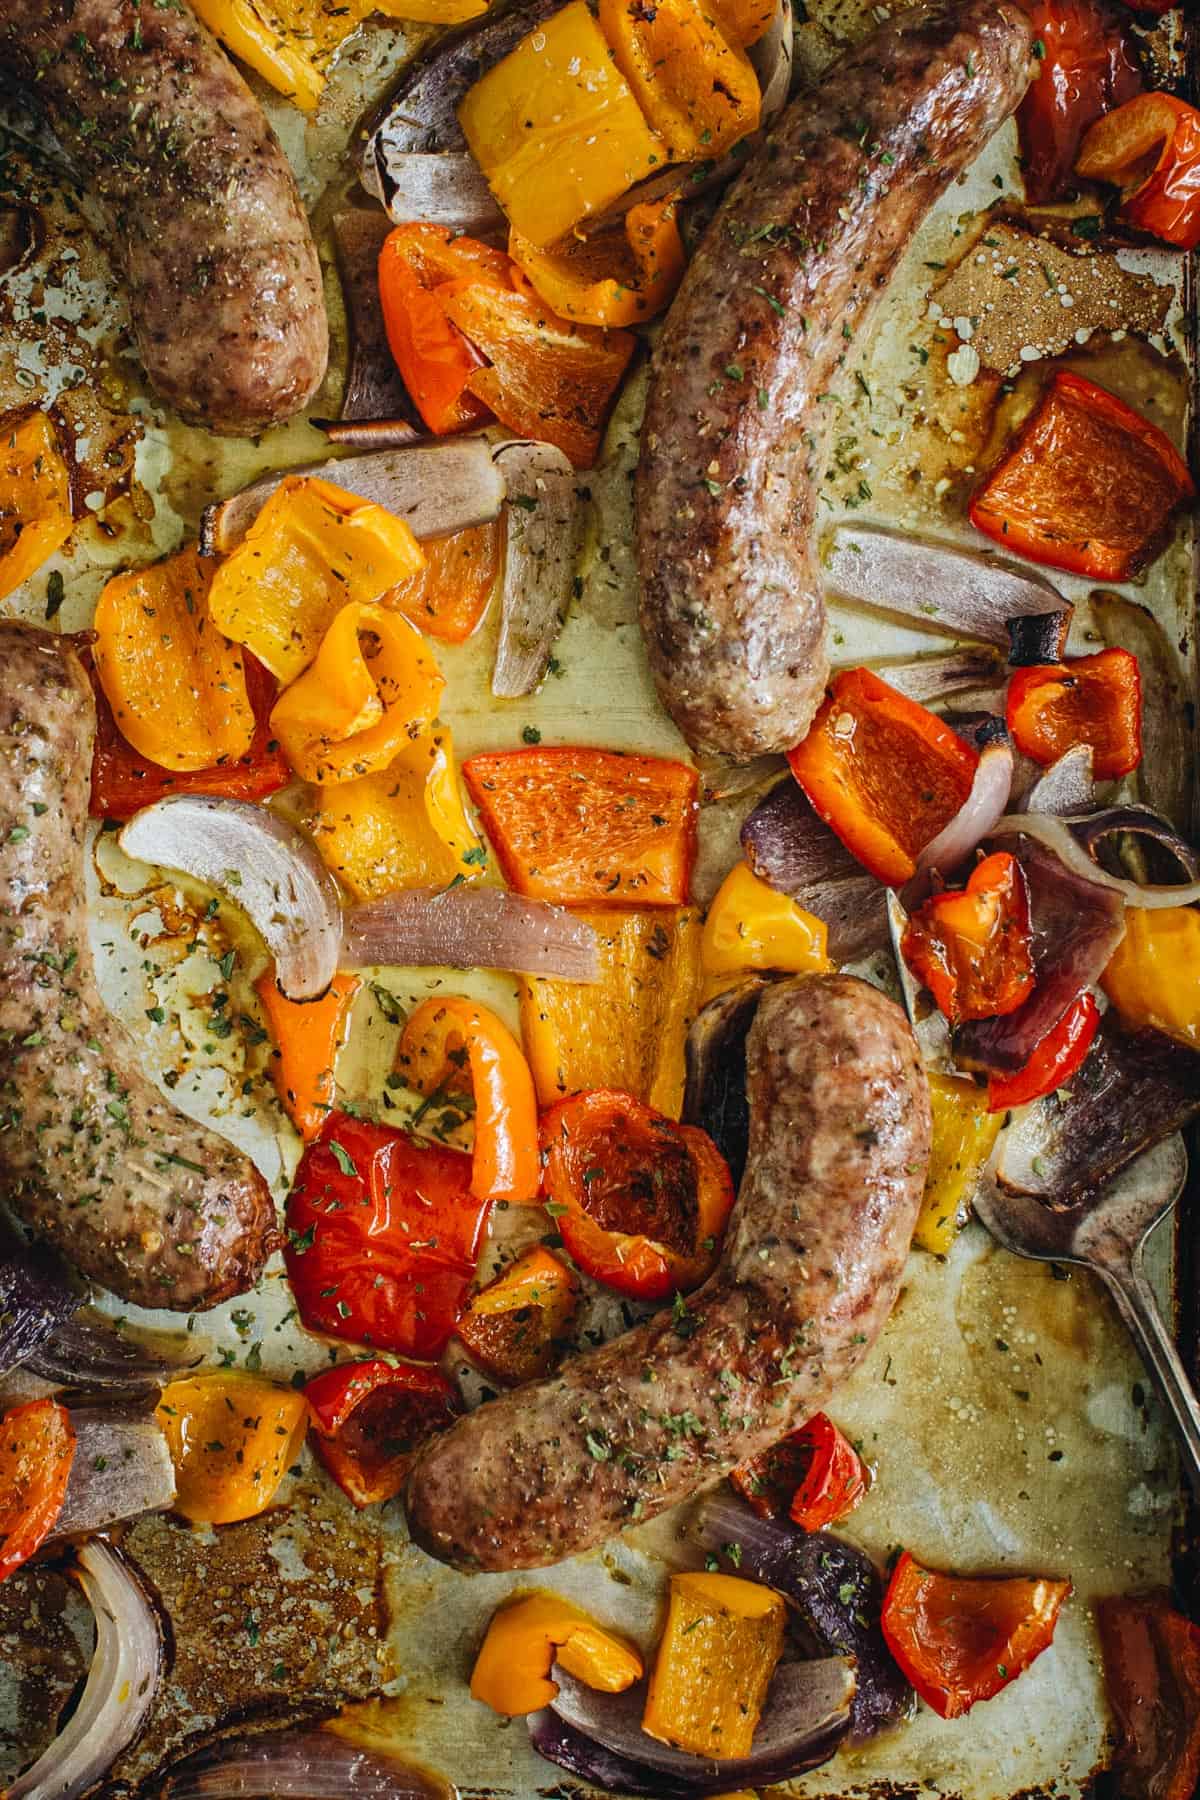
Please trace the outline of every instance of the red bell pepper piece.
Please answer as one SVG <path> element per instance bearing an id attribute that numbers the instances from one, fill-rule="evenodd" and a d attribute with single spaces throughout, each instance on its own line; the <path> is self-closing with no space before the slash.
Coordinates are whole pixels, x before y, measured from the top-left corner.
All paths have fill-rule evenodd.
<path id="1" fill-rule="evenodd" d="M 1059 370 L 998 464 L 978 487 L 968 512 L 973 526 L 1008 550 L 1040 563 L 1105 581 L 1123 581 L 1143 568 L 1164 535 L 1173 510 L 1196 491 L 1186 463 L 1163 432 L 1107 390 L 1069 371 Z"/>
<path id="2" fill-rule="evenodd" d="M 420 1359 L 438 1356 L 455 1327 L 471 1286 L 490 1204 L 471 1195 L 471 1158 L 444 1147 L 420 1143 L 401 1132 L 334 1111 L 302 1156 L 286 1208 L 288 1231 L 285 1262 L 302 1323 L 309 1329 Z"/>
<path id="3" fill-rule="evenodd" d="M 968 798 L 978 760 L 977 754 L 934 713 L 895 690 L 867 668 L 855 668 L 836 676 L 805 740 L 788 754 L 792 771 L 816 811 L 852 853 L 879 880 L 897 887 L 912 877 L 920 851 L 942 830 Z"/>
<path id="4" fill-rule="evenodd" d="M 89 812 L 94 817 L 126 821 L 136 812 L 172 793 L 207 794 L 258 802 L 288 784 L 293 776 L 277 742 L 272 738 L 269 717 L 278 691 L 274 677 L 248 652 L 243 652 L 247 691 L 257 724 L 250 748 L 242 757 L 204 769 L 189 771 L 168 770 L 140 756 L 119 732 L 107 699 L 88 658 L 84 658 L 93 687 L 97 716 Z"/>
<path id="5" fill-rule="evenodd" d="M 538 1244 L 527 1250 L 471 1298 L 471 1304 L 456 1328 L 456 1334 L 480 1368 L 503 1385 L 515 1385 L 546 1373 L 552 1365 L 579 1297 L 579 1282 L 565 1263 Z"/>
<path id="6" fill-rule="evenodd" d="M 1105 1599 L 1097 1609 L 1107 1694 L 1123 1738 L 1117 1757 L 1122 1776 L 1121 1793 L 1131 1800 L 1191 1800 L 1200 1779 L 1200 1628 L 1172 1609 L 1163 1593 Z"/>
<path id="7" fill-rule="evenodd" d="M 707 1278 L 717 1259 L 719 1244 L 735 1195 L 727 1164 L 705 1131 L 678 1124 L 624 1093 L 602 1089 L 570 1097 L 551 1108 L 543 1117 L 544 1195 L 566 1248 L 583 1272 L 621 1293 L 649 1300 L 691 1290 Z"/>
<path id="8" fill-rule="evenodd" d="M 49 1397 L 15 1407 L 0 1420 L 0 1581 L 5 1579 L 38 1550 L 61 1512 L 77 1442 L 67 1409 Z"/>
<path id="9" fill-rule="evenodd" d="M 934 896 L 912 915 L 902 941 L 902 952 L 910 969 L 933 995 L 940 1010 L 952 1024 L 1004 1015 L 1016 1010 L 1034 988 L 1028 889 L 1021 866 L 1009 852 L 996 852 L 983 859 L 972 872 L 964 890 Z"/>
<path id="10" fill-rule="evenodd" d="M 963 1578 L 930 1571 L 904 1551 L 894 1569 L 884 1601 L 881 1625 L 890 1652 L 920 1697 L 942 1718 L 960 1717 L 979 1701 L 994 1697 L 1033 1662 L 1051 1643 L 1061 1606 L 1071 1591 L 1070 1581 L 1039 1578 Z"/>
<path id="11" fill-rule="evenodd" d="M 1025 1065 L 1010 1076 L 990 1075 L 988 1086 L 988 1111 L 998 1112 L 1026 1105 L 1066 1085 L 1082 1064 L 1090 1048 L 1100 1022 L 1100 1011 L 1090 992 L 1083 992 L 1068 1008 L 1057 1024 L 1041 1041 Z"/>
<path id="12" fill-rule="evenodd" d="M 1093 768 L 1096 779 L 1109 780 L 1133 771 L 1142 759 L 1142 693 L 1138 660 L 1131 652 L 1113 648 L 1063 664 L 1034 665 L 1016 670 L 1009 683 L 1006 711 L 1008 729 L 1018 750 L 1046 767 L 1075 745 L 1089 745 L 1093 752 Z"/>
<path id="13" fill-rule="evenodd" d="M 357 1508 L 388 1500 L 400 1491 L 415 1453 L 431 1435 L 448 1427 L 463 1410 L 458 1391 L 437 1368 L 408 1363 L 394 1364 L 378 1359 L 340 1365 L 322 1372 L 304 1386 L 316 1451 L 330 1474 Z"/>
<path id="14" fill-rule="evenodd" d="M 1095 122 L 1083 140 L 1076 166 L 1078 175 L 1109 182 L 1123 190 L 1120 217 L 1133 226 L 1182 249 L 1191 250 L 1200 245 L 1200 111 L 1183 101 L 1163 92 L 1140 95 Z"/>
<path id="15" fill-rule="evenodd" d="M 767 1518 L 787 1513 L 794 1523 L 809 1531 L 823 1530 L 855 1509 L 867 1492 L 868 1471 L 852 1445 L 824 1413 L 819 1413 L 772 1448 L 731 1471 L 730 1482 L 760 1517 Z"/>
<path id="16" fill-rule="evenodd" d="M 521 894 L 562 904 L 595 905 L 679 905 L 686 902 L 695 847 L 697 771 L 678 762 L 581 747 L 551 747 L 473 756 L 462 765 L 462 773 L 510 884 Z"/>
<path id="17" fill-rule="evenodd" d="M 1100 0 L 1025 0 L 1034 25 L 1039 70 L 1017 113 L 1025 192 L 1029 202 L 1040 203 L 1061 198 L 1070 185 L 1080 141 L 1093 121 L 1142 90 L 1142 78 L 1132 44 L 1121 23 Z"/>
<path id="18" fill-rule="evenodd" d="M 489 417 L 489 409 L 466 388 L 469 378 L 484 365 L 484 358 L 448 319 L 436 289 L 459 278 L 470 277 L 506 288 L 510 287 L 508 256 L 468 237 L 453 237 L 448 227 L 424 223 L 406 223 L 393 230 L 382 244 L 378 265 L 379 290 L 386 334 L 391 352 L 410 395 L 427 426 L 436 434 L 462 430 Z"/>

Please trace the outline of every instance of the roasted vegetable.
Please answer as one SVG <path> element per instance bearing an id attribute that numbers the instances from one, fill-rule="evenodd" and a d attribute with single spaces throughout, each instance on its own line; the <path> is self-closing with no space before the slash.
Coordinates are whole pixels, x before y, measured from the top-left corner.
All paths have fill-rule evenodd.
<path id="1" fill-rule="evenodd" d="M 1094 778 L 1107 781 L 1131 772 L 1141 761 L 1142 686 L 1137 658 L 1123 649 L 1110 649 L 1066 663 L 1037 665 L 1018 669 L 1010 679 L 1006 707 L 1007 724 L 1017 750 L 1046 767 L 1078 744 L 1091 748 Z"/>
<path id="2" fill-rule="evenodd" d="M 1026 199 L 1035 203 L 1060 199 L 1070 183 L 1079 145 L 1091 123 L 1138 92 L 1143 84 L 1131 36 L 1104 0 L 1032 0 L 1028 8 L 1040 50 L 1038 72 L 1017 113 Z"/>
<path id="3" fill-rule="evenodd" d="M 1099 1025 L 1100 1012 L 1091 994 L 1085 992 L 1069 1005 L 1056 1024 L 1041 1040 L 1023 1067 L 1009 1075 L 992 1074 L 988 1079 L 988 1110 L 998 1113 L 1028 1104 L 1066 1086 L 1085 1060 Z"/>
<path id="4" fill-rule="evenodd" d="M 69 537 L 73 528 L 70 474 L 60 449 L 53 422 L 45 412 L 35 411 L 0 430 L 0 599 L 4 598 L 34 574 Z"/>
<path id="5" fill-rule="evenodd" d="M 969 1080 L 953 1077 L 932 1070 L 928 1072 L 933 1124 L 931 1155 L 922 1207 L 914 1234 L 914 1244 L 935 1255 L 947 1255 L 962 1224 L 962 1210 L 993 1150 L 1003 1120 L 999 1114 L 989 1110 L 987 1089 Z"/>
<path id="6" fill-rule="evenodd" d="M 791 973 L 826 972 L 832 967 L 827 952 L 827 929 L 824 922 L 755 875 L 746 862 L 738 862 L 725 879 L 709 907 L 701 942 L 701 960 L 705 975 L 711 978 L 737 977 L 753 970 Z"/>
<path id="7" fill-rule="evenodd" d="M 189 1376 L 169 1384 L 162 1392 L 155 1415 L 167 1439 L 176 1474 L 176 1509 L 194 1524 L 214 1525 L 252 1518 L 267 1507 L 301 1447 L 307 1419 L 307 1406 L 302 1394 L 244 1372 L 223 1370 Z"/>
<path id="8" fill-rule="evenodd" d="M 456 1388 L 434 1367 L 374 1359 L 339 1365 L 324 1371 L 306 1383 L 304 1390 L 315 1448 L 328 1472 L 357 1508 L 386 1501 L 400 1492 L 410 1462 L 422 1443 L 437 1430 L 447 1428 L 462 1409 Z"/>
<path id="9" fill-rule="evenodd" d="M 1121 1595 L 1101 1601 L 1097 1614 L 1107 1694 L 1122 1733 L 1118 1758 L 1123 1790 L 1135 1800 L 1190 1800 L 1200 1776 L 1200 1628 L 1173 1609 L 1166 1594 Z"/>
<path id="10" fill-rule="evenodd" d="M 769 1588 L 724 1574 L 688 1573 L 671 1576 L 666 1626 L 656 1653 L 643 1719 L 643 1729 L 655 1738 L 697 1755 L 722 1758 L 747 1757 L 775 1669 L 783 1649 L 786 1613 L 783 1599 Z"/>
<path id="11" fill-rule="evenodd" d="M 77 1444 L 67 1409 L 50 1398 L 41 1398 L 13 1408 L 0 1419 L 0 1582 L 31 1557 L 50 1533 L 62 1509 Z"/>
<path id="12" fill-rule="evenodd" d="M 548 1372 L 575 1308 L 580 1283 L 562 1261 L 538 1244 L 527 1250 L 474 1295 L 455 1332 L 477 1364 L 494 1380 L 514 1386 Z"/>
<path id="13" fill-rule="evenodd" d="M 558 317 L 594 327 L 627 327 L 653 317 L 670 302 L 684 270 L 685 254 L 676 217 L 680 195 L 675 191 L 664 199 L 631 206 L 618 224 L 586 236 L 572 232 L 559 244 L 541 250 L 514 231 L 510 235 L 508 252 L 542 300 Z"/>
<path id="14" fill-rule="evenodd" d="M 1187 252 L 1200 245 L 1200 111 L 1179 98 L 1162 93 L 1141 94 L 1095 121 L 1081 144 L 1075 167 L 1079 175 L 1112 183 L 1122 190 L 1120 216 L 1130 224 Z"/>
<path id="15" fill-rule="evenodd" d="M 913 974 L 929 989 L 942 1013 L 952 1024 L 1014 1012 L 1032 991 L 1034 983 L 1028 891 L 1020 865 L 1011 853 L 1000 851 L 987 856 L 974 867 L 964 890 L 938 893 L 911 915 L 902 942 L 902 953 Z"/>
<path id="16" fill-rule="evenodd" d="M 730 1475 L 731 1484 L 761 1518 L 785 1514 L 806 1532 L 820 1531 L 851 1513 L 867 1493 L 868 1471 L 854 1448 L 824 1412 L 817 1414 L 766 1452 L 735 1468 Z"/>
<path id="17" fill-rule="evenodd" d="M 453 644 L 468 639 L 482 620 L 497 584 L 505 555 L 505 526 L 502 519 L 422 542 L 425 567 L 391 588 L 381 603 L 404 614 L 424 634 Z"/>
<path id="18" fill-rule="evenodd" d="M 547 1705 L 558 1690 L 548 1676 L 555 1660 L 578 1679 L 605 1692 L 622 1692 L 640 1679 L 644 1668 L 636 1650 L 624 1639 L 603 1629 L 574 1603 L 543 1589 L 512 1599 L 494 1612 L 471 1675 L 471 1695 L 505 1717 L 532 1713 Z"/>
<path id="19" fill-rule="evenodd" d="M 1151 1026 L 1184 1043 L 1200 1049 L 1200 912 L 1191 907 L 1153 910 L 1129 908 L 1125 935 L 1113 954 L 1101 980 L 1104 990 L 1129 1029 Z"/>
<path id="20" fill-rule="evenodd" d="M 362 983 L 354 974 L 338 973 L 320 999 L 298 1003 L 285 997 L 277 985 L 273 969 L 266 970 L 254 984 L 274 1047 L 269 1069 L 282 1106 L 306 1143 L 316 1137 L 333 1107 L 335 1095 L 334 1062 L 348 1031 L 350 1010 Z"/>
<path id="21" fill-rule="evenodd" d="M 719 11 L 703 4 L 703 0 L 657 0 L 650 6 L 639 0 L 600 0 L 598 20 L 617 66 L 626 79 L 652 130 L 663 140 L 668 162 L 685 162 L 721 156 L 739 140 L 758 128 L 762 98 L 753 67 L 742 49 L 725 36 Z"/>

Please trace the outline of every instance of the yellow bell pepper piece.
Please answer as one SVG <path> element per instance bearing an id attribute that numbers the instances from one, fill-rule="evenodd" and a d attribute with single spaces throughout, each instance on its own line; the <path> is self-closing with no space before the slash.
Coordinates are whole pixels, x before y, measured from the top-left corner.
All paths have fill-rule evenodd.
<path id="1" fill-rule="evenodd" d="M 1126 908 L 1126 932 L 1103 974 L 1101 985 L 1126 1024 L 1133 1028 L 1151 1026 L 1191 1046 L 1200 1045 L 1200 913 L 1189 907 L 1172 907 L 1151 911 L 1135 907 Z"/>
<path id="2" fill-rule="evenodd" d="M 323 861 L 357 900 L 372 900 L 408 886 L 443 886 L 454 879 L 479 875 L 487 855 L 466 815 L 458 783 L 450 731 L 426 732 L 386 770 L 357 780 L 323 787 L 308 825 Z"/>
<path id="3" fill-rule="evenodd" d="M 914 1235 L 914 1244 L 935 1255 L 947 1255 L 961 1227 L 963 1202 L 969 1198 L 996 1142 L 1003 1115 L 989 1112 L 987 1090 L 968 1080 L 932 1072 L 928 1073 L 933 1123 L 931 1154 L 923 1200 Z"/>
<path id="4" fill-rule="evenodd" d="M 279 696 L 271 715 L 271 726 L 293 770 L 304 779 L 316 783 L 349 781 L 388 768 L 394 759 L 426 732 L 435 720 L 445 684 L 434 656 L 415 627 L 402 616 L 376 604 L 350 602 L 337 613 L 311 666 Z"/>
<path id="5" fill-rule="evenodd" d="M 347 603 L 370 603 L 424 566 L 424 556 L 408 525 L 384 510 L 319 478 L 288 476 L 274 491 L 243 539 L 216 571 L 209 596 L 210 615 L 225 635 L 247 646 L 285 686 L 294 681 L 313 660 L 333 620 Z"/>
<path id="6" fill-rule="evenodd" d="M 626 1092 L 670 1117 L 679 1117 L 685 1080 L 684 1046 L 698 1004 L 700 915 L 694 908 L 572 910 L 595 930 L 599 949 L 600 975 L 596 984 L 580 984 L 539 977 L 521 977 L 519 987 L 522 1035 L 541 1107 L 550 1106 L 569 1093 L 607 1087 Z"/>
<path id="7" fill-rule="evenodd" d="M 155 1415 L 166 1437 L 176 1473 L 176 1509 L 195 1524 L 222 1524 L 250 1518 L 264 1511 L 301 1448 L 307 1423 L 307 1405 L 301 1393 L 240 1371 L 219 1371 L 190 1376 L 167 1385 L 161 1396 Z"/>
<path id="8" fill-rule="evenodd" d="M 707 977 L 725 976 L 754 971 L 778 971 L 790 973 L 826 972 L 832 968 L 827 949 L 828 933 L 827 924 L 754 875 L 744 860 L 732 868 L 711 903 L 704 927 L 701 948 L 702 967 Z"/>
<path id="9" fill-rule="evenodd" d="M 569 1673 L 604 1692 L 622 1692 L 640 1679 L 644 1668 L 639 1654 L 626 1640 L 603 1629 L 570 1600 L 540 1589 L 514 1599 L 494 1613 L 473 1669 L 470 1688 L 473 1697 L 508 1717 L 532 1713 L 549 1704 L 559 1690 L 548 1674 L 556 1658 Z"/>
<path id="10" fill-rule="evenodd" d="M 718 157 L 759 126 L 762 93 L 746 52 L 726 40 L 719 22 L 703 0 L 614 0 L 599 0 L 599 25 L 624 76 L 650 124 L 666 144 L 669 161 L 682 162 Z"/>
<path id="11" fill-rule="evenodd" d="M 256 723 L 247 692 L 242 651 L 219 632 L 209 616 L 208 595 L 214 564 L 190 548 L 163 561 L 110 579 L 103 589 L 94 617 L 96 671 L 121 733 L 140 755 L 170 770 L 197 770 L 239 758 L 250 748 Z"/>
<path id="12" fill-rule="evenodd" d="M 550 250 L 541 250 L 514 231 L 510 235 L 508 251 L 544 302 L 561 318 L 598 327 L 625 327 L 653 317 L 670 302 L 684 270 L 685 256 L 676 218 L 679 196 L 677 192 L 663 200 L 631 206 L 620 226 L 587 237 L 569 236 Z"/>
<path id="13" fill-rule="evenodd" d="M 10 594 L 38 569 L 69 537 L 73 527 L 69 472 L 58 445 L 53 423 L 46 413 L 39 411 L 0 431 L 0 600 Z"/>
<path id="14" fill-rule="evenodd" d="M 635 183 L 667 161 L 664 145 L 650 128 L 584 0 L 573 0 L 531 32 L 468 91 L 457 112 L 469 147 L 516 232 L 540 249 L 560 239 L 582 219 L 609 207 Z"/>
<path id="15" fill-rule="evenodd" d="M 711 12 L 727 42 L 732 45 L 744 49 L 758 41 L 775 18 L 776 8 L 775 0 L 720 0 L 720 4 L 711 6 Z"/>
<path id="16" fill-rule="evenodd" d="M 783 1599 L 770 1588 L 722 1574 L 690 1573 L 671 1576 L 667 1623 L 658 1648 L 642 1721 L 643 1729 L 652 1736 L 694 1754 L 722 1759 L 748 1755 L 770 1681 L 784 1645 L 786 1609 Z"/>

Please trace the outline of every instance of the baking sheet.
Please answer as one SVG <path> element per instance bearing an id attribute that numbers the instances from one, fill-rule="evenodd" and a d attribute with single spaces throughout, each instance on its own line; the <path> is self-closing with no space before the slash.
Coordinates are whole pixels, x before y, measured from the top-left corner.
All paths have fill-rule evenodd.
<path id="1" fill-rule="evenodd" d="M 1064 1800 L 1084 1795 L 1112 1754 L 1091 1607 L 1100 1595 L 1170 1581 L 1181 1510 L 1173 1445 L 1137 1360 L 1096 1282 L 1007 1257 L 971 1225 L 945 1263 L 914 1253 L 898 1307 L 880 1342 L 833 1409 L 875 1467 L 875 1486 L 844 1532 L 881 1562 L 901 1543 L 935 1565 L 1070 1575 L 1076 1587 L 1051 1650 L 994 1701 L 951 1723 L 924 1709 L 901 1731 L 836 1759 L 794 1785 L 795 1793 L 861 1795 L 913 1789 L 976 1800 L 1052 1791 Z M 63 560 L 62 629 L 83 627 L 108 572 L 170 550 L 196 528 L 200 507 L 270 467 L 292 466 L 323 454 L 325 440 L 300 421 L 251 445 L 214 440 L 161 417 L 127 352 L 127 317 L 107 260 L 17 112 L 0 147 L 0 194 L 34 207 L 46 231 L 41 249 L 0 278 L 0 409 L 54 400 L 83 435 L 92 517 Z M 1011 126 L 935 211 L 896 282 L 837 423 L 825 521 L 848 517 L 969 541 L 961 500 L 996 433 L 1029 402 L 1038 361 L 1000 398 L 949 360 L 968 343 L 929 306 L 937 271 L 985 234 L 987 209 L 1020 196 Z M 554 1571 L 516 1578 L 454 1575 L 407 1546 L 398 1507 L 381 1512 L 392 1675 L 387 1697 L 355 1712 L 355 1725 L 445 1774 L 468 1796 L 562 1792 L 558 1772 L 529 1753 L 523 1724 L 505 1725 L 471 1700 L 465 1686 L 474 1649 L 495 1603 L 515 1586 L 552 1585 L 651 1647 L 657 1633 L 665 1572 L 680 1555 L 681 1518 L 672 1516 Z M 232 910 L 197 924 L 203 902 L 172 885 L 164 894 L 104 836 L 94 845 L 93 940 L 105 999 L 137 1032 L 152 1070 L 174 1076 L 173 1100 L 247 1148 L 283 1197 L 297 1154 L 296 1139 L 261 1086 L 242 1089 L 261 1069 L 261 1052 L 239 1035 L 212 1045 L 205 1028 L 225 949 L 240 950 L 229 1009 L 253 1014 L 254 942 Z M 556 652 L 558 669 L 535 698 L 505 704 L 489 695 L 495 613 L 468 646 L 437 646 L 458 753 L 517 746 L 530 725 L 548 742 L 596 743 L 678 757 L 685 748 L 654 700 L 636 623 L 629 503 L 642 378 L 623 396 L 594 476 L 589 566 Z M 354 121 L 420 39 L 395 25 L 361 32 L 347 48 L 315 124 L 263 93 L 319 223 L 340 206 Z M 297 1331 L 280 1269 L 271 1267 L 258 1291 L 197 1322 L 216 1349 L 283 1379 L 326 1364 L 327 1347 Z M 1152 347 L 1076 345 L 1079 364 L 1181 433 L 1187 426 L 1187 297 L 1173 290 L 1163 332 Z M 1182 534 L 1132 595 L 1152 607 L 1179 648 L 1181 676 L 1194 693 L 1194 545 Z M 397 1034 L 368 979 L 356 1008 L 352 1044 L 337 1071 L 345 1099 L 376 1108 Z M 938 648 L 930 635 L 835 606 L 832 645 L 840 663 Z M 437 988 L 474 993 L 516 1022 L 514 984 L 503 976 L 386 969 L 373 980 L 404 1007 Z M 835 0 L 809 6 L 798 28 L 798 61 L 812 78 L 877 9 Z M 0 1665 L 0 1781 L 45 1740 L 51 1723 L 23 1712 L 21 1669 Z M 733 858 L 745 800 L 705 809 L 695 897 L 706 900 Z M 1084 584 L 1059 578 L 1078 606 L 1070 651 L 1094 648 Z M 49 570 L 43 570 L 5 609 L 41 621 Z M 1120 260 L 1156 284 L 1179 272 L 1180 261 L 1141 252 Z M 620 1314 L 601 1299 L 586 1322 L 616 1330 Z M 337 410 L 337 363 L 313 413 Z M 497 1223 L 505 1234 L 535 1229 L 511 1214 Z M 306 1491 L 315 1478 L 306 1458 L 295 1481 Z M 148 1006 L 164 1007 L 165 1023 L 146 1027 Z M 1164 1281 L 1171 1247 L 1155 1245 Z M 335 328 L 341 303 L 329 272 Z"/>

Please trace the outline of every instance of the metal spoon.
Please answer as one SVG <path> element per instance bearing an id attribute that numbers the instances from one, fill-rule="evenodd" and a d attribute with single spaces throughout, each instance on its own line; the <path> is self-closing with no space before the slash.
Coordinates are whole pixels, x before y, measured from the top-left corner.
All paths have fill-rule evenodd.
<path id="1" fill-rule="evenodd" d="M 1143 1268 L 1147 1237 L 1174 1207 L 1185 1182 L 1188 1164 L 1182 1138 L 1177 1135 L 1146 1152 L 1106 1185 L 1095 1202 L 1067 1211 L 1053 1211 L 1035 1197 L 1004 1188 L 991 1170 L 984 1176 L 974 1200 L 975 1212 L 994 1239 L 1011 1252 L 1037 1260 L 1079 1264 L 1092 1269 L 1107 1286 L 1176 1425 L 1186 1472 L 1194 1489 L 1200 1495 L 1200 1401 L 1182 1364 Z"/>

